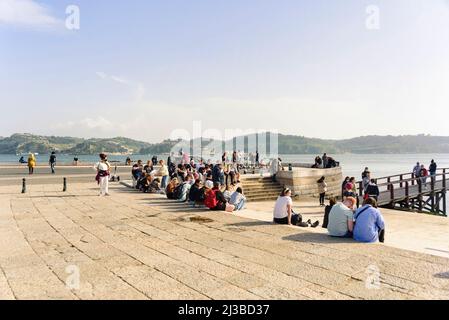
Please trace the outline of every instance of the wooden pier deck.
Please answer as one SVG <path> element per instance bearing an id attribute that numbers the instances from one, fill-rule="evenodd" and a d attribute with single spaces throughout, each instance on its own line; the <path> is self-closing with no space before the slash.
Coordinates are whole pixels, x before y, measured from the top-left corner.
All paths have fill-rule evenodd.
<path id="1" fill-rule="evenodd" d="M 420 177 L 415 177 L 414 173 L 405 173 L 391 176 L 383 177 L 375 179 L 379 188 L 380 194 L 378 198 L 378 205 L 382 207 L 387 207 L 395 209 L 408 210 L 413 210 L 440 215 L 447 216 L 446 199 L 446 187 L 449 180 L 449 168 L 442 168 L 437 170 L 436 176 L 428 176 L 425 183 Z M 363 184 L 360 180 L 358 183 L 359 189 L 359 203 L 363 203 Z"/>

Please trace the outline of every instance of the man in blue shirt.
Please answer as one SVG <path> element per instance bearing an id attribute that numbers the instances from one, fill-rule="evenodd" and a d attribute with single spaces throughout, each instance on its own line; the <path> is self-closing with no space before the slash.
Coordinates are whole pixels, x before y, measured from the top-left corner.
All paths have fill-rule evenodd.
<path id="1" fill-rule="evenodd" d="M 354 216 L 355 224 L 353 235 L 355 240 L 361 242 L 370 243 L 377 242 L 379 239 L 379 234 L 384 231 L 385 227 L 385 223 L 383 218 L 380 212 L 377 208 L 377 204 L 376 200 L 372 198 L 369 198 L 365 200 L 363 207 L 359 208 L 356 212 Z M 380 239 L 383 243 L 383 235 Z"/>

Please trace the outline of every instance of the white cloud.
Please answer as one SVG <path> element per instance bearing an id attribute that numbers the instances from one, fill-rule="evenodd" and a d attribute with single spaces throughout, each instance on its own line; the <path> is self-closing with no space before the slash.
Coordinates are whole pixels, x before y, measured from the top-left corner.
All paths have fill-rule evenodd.
<path id="1" fill-rule="evenodd" d="M 134 88 L 135 91 L 134 96 L 135 102 L 141 102 L 145 96 L 146 90 L 145 86 L 142 83 L 138 82 L 131 81 L 119 76 L 106 74 L 107 73 L 100 71 L 98 71 L 94 73 L 100 78 L 104 80 L 110 80 L 115 82 L 121 84 Z"/>
<path id="2" fill-rule="evenodd" d="M 44 27 L 44 28 L 60 26 L 64 23 L 60 20 L 53 16 L 48 8 L 32 0 L 0 0 L 0 24 L 31 27 Z"/>
<path id="3" fill-rule="evenodd" d="M 130 85 L 130 82 L 125 79 L 122 78 L 117 76 L 113 76 L 109 77 L 112 78 L 110 79 L 116 82 L 128 85 Z"/>
<path id="4" fill-rule="evenodd" d="M 112 128 L 113 128 L 113 124 L 108 120 L 102 117 L 97 117 L 96 119 L 88 118 L 81 120 L 80 123 L 81 125 L 90 129 L 108 130 Z"/>
<path id="5" fill-rule="evenodd" d="M 103 79 L 106 79 L 107 77 L 107 76 L 104 72 L 100 72 L 98 70 L 96 73 L 97 76 Z"/>
<path id="6" fill-rule="evenodd" d="M 61 130 L 70 130 L 74 129 L 80 131 L 86 131 L 94 133 L 95 132 L 99 133 L 102 132 L 108 132 L 115 129 L 115 125 L 109 120 L 101 116 L 93 118 L 85 118 L 81 120 L 77 121 L 73 121 L 73 120 L 61 123 L 54 125 L 54 129 Z"/>

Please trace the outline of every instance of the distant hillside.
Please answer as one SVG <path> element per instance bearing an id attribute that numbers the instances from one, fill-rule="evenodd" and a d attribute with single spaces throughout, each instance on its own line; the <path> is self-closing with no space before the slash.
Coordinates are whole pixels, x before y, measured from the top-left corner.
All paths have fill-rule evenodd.
<path id="1" fill-rule="evenodd" d="M 385 154 L 402 153 L 449 153 L 449 137 L 442 137 L 425 135 L 405 136 L 366 136 L 342 140 L 328 140 L 289 135 L 279 135 L 278 150 L 280 154 L 321 154 L 325 152 L 332 154 L 350 153 L 363 154 L 381 153 Z M 121 154 L 158 154 L 167 153 L 181 141 L 165 140 L 160 143 L 152 144 L 122 137 L 103 139 L 86 139 L 70 137 L 41 136 L 29 134 L 15 134 L 9 137 L 0 137 L 0 154 L 14 154 L 31 152 L 43 154 L 53 152 L 71 154 L 96 154 L 103 152 Z M 188 150 L 191 142 L 184 140 L 183 145 L 184 150 Z M 206 146 L 209 140 L 203 140 L 202 146 Z M 246 140 L 255 136 L 245 136 Z"/>
<path id="2" fill-rule="evenodd" d="M 137 141 L 130 139 L 121 137 L 104 139 L 87 139 L 68 137 L 40 136 L 29 134 L 15 134 L 10 137 L 0 138 L 0 154 L 18 154 L 31 152 L 45 154 L 54 151 L 58 153 L 75 154 L 97 154 L 101 152 L 128 154 L 139 153 L 141 149 L 149 147 L 149 143 Z"/>

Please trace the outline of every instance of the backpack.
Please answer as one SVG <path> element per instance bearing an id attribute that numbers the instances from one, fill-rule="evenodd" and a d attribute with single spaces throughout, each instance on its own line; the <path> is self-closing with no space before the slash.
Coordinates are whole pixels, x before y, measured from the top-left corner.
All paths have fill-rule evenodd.
<path id="1" fill-rule="evenodd" d="M 215 208 L 218 204 L 218 201 L 216 197 L 216 191 L 214 190 L 209 190 L 208 192 L 207 190 L 205 197 L 204 204 L 207 208 L 211 209 Z"/>

